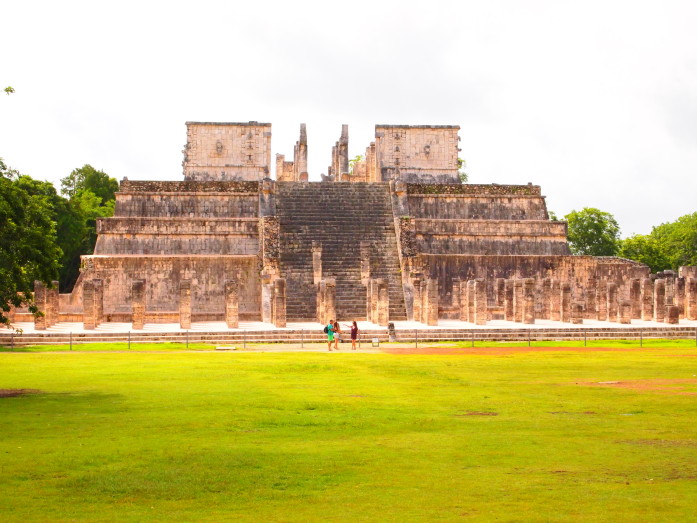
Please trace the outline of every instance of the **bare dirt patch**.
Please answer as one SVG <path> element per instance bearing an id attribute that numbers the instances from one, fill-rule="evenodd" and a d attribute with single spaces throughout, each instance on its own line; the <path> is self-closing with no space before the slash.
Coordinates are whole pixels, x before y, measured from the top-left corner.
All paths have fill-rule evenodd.
<path id="1" fill-rule="evenodd" d="M 35 389 L 0 389 L 0 398 L 14 397 L 31 394 L 36 394 L 40 392 L 39 390 Z"/>
<path id="2" fill-rule="evenodd" d="M 623 348 L 581 347 L 445 347 L 441 346 L 431 347 L 423 346 L 425 347 L 388 347 L 381 350 L 386 353 L 404 355 L 419 355 L 423 354 L 432 355 L 507 355 L 534 352 L 599 352 L 603 351 L 624 352 L 636 351 L 639 349 Z"/>
<path id="3" fill-rule="evenodd" d="M 498 413 L 494 412 L 478 411 L 469 411 L 463 414 L 459 414 L 455 415 L 458 417 L 471 416 L 498 416 Z"/>
<path id="4" fill-rule="evenodd" d="M 598 382 L 576 383 L 580 385 L 599 387 L 619 388 L 643 392 L 652 392 L 665 394 L 684 395 L 697 395 L 697 390 L 691 390 L 697 388 L 697 379 L 688 378 L 686 379 L 654 379 Z"/>

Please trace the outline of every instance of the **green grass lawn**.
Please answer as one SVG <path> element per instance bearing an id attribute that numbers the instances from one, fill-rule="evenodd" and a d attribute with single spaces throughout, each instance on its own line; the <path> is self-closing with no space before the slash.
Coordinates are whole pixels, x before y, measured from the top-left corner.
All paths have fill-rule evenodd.
<path id="1" fill-rule="evenodd" d="M 693 346 L 668 346 L 618 352 L 574 350 L 555 352 L 451 356 L 342 353 L 231 353 L 165 351 L 148 353 L 26 352 L 0 354 L 0 389 L 34 389 L 40 392 L 0 399 L 0 511 L 2 521 L 225 521 L 422 521 L 463 519 L 517 521 L 694 521 L 697 484 L 697 351 Z"/>

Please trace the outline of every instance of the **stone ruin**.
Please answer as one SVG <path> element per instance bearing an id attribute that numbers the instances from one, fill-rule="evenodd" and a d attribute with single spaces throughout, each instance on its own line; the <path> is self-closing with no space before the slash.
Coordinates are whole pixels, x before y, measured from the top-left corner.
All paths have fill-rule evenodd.
<path id="1" fill-rule="evenodd" d="M 37 282 L 35 300 L 45 315 L 35 320 L 37 330 L 61 321 L 83 321 L 87 330 L 106 322 L 132 322 L 134 330 L 148 323 L 177 323 L 188 329 L 193 321 L 225 321 L 230 328 L 238 327 L 240 320 L 259 320 L 283 327 L 288 321 L 369 320 L 380 325 L 408 319 L 435 326 L 443 318 L 458 319 L 482 326 L 494 318 L 528 324 L 543 318 L 577 325 L 589 319 L 628 324 L 635 318 L 676 324 L 681 319 L 697 320 L 697 266 L 652 275 L 646 265 L 623 259 L 571 255 L 566 238 L 566 222 L 551 221 L 539 185 L 461 184 L 458 177 L 459 127 L 379 125 L 363 159 L 349 168 L 348 127 L 343 126 L 324 182 L 308 182 L 306 125 L 302 124 L 291 162 L 276 154 L 275 181 L 271 177 L 271 123 L 208 123 L 188 122 L 182 181 L 121 181 L 113 217 L 98 220 L 95 254 L 82 257 L 81 273 L 72 294 L 64 295 Z"/>

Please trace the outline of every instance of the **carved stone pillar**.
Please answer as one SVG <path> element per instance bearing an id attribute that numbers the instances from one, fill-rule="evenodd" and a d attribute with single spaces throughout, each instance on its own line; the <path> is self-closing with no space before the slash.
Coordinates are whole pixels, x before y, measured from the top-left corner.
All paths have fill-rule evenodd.
<path id="1" fill-rule="evenodd" d="M 239 289 L 237 280 L 225 280 L 225 320 L 228 328 L 239 328 Z"/>
<path id="2" fill-rule="evenodd" d="M 624 324 L 631 324 L 634 302 L 630 300 L 621 300 L 619 306 L 619 323 Z"/>
<path id="3" fill-rule="evenodd" d="M 654 282 L 654 321 L 663 322 L 665 318 L 665 279 L 659 279 Z"/>
<path id="4" fill-rule="evenodd" d="M 641 301 L 642 305 L 641 314 L 641 319 L 645 321 L 649 321 L 653 320 L 654 287 L 651 278 L 644 278 L 641 283 Z"/>
<path id="5" fill-rule="evenodd" d="M 273 294 L 273 281 L 271 275 L 268 273 L 262 272 L 261 277 L 261 309 L 262 321 L 265 323 L 272 323 Z"/>
<path id="6" fill-rule="evenodd" d="M 487 303 L 486 282 L 482 279 L 478 279 L 474 281 L 474 302 L 475 316 L 474 321 L 476 325 L 486 325 L 488 318 Z"/>
<path id="7" fill-rule="evenodd" d="M 679 313 L 681 318 L 686 318 L 685 303 L 685 288 L 686 282 L 684 277 L 678 277 L 675 281 L 675 305 L 677 305 L 679 309 Z"/>
<path id="8" fill-rule="evenodd" d="M 34 285 L 34 304 L 42 314 L 38 316 L 34 316 L 34 326 L 35 330 L 45 330 L 47 327 L 47 322 L 46 315 L 47 309 L 46 286 L 42 281 L 35 280 Z"/>
<path id="9" fill-rule="evenodd" d="M 608 321 L 608 305 L 607 301 L 608 283 L 606 280 L 600 280 L 597 285 L 596 290 L 597 317 L 598 321 Z"/>
<path id="10" fill-rule="evenodd" d="M 566 282 L 561 285 L 560 302 L 560 321 L 568 324 L 571 320 L 571 311 L 572 295 L 572 291 L 570 283 Z"/>
<path id="11" fill-rule="evenodd" d="M 677 305 L 665 305 L 665 322 L 669 324 L 679 324 L 679 309 Z"/>
<path id="12" fill-rule="evenodd" d="M 322 279 L 322 246 L 320 242 L 313 241 L 311 249 L 312 251 L 313 273 L 313 281 L 316 286 Z M 363 249 L 361 243 L 361 256 L 362 270 L 363 268 Z M 368 263 L 369 265 L 369 258 Z"/>
<path id="13" fill-rule="evenodd" d="M 690 320 L 697 320 L 697 278 L 686 278 L 686 296 L 685 300 L 686 314 L 686 318 Z"/>
<path id="14" fill-rule="evenodd" d="M 524 318 L 524 280 L 514 280 L 514 321 L 518 323 L 522 323 Z"/>
<path id="15" fill-rule="evenodd" d="M 552 280 L 551 287 L 550 312 L 550 319 L 553 321 L 561 321 L 561 300 L 562 294 L 560 282 L 557 280 Z"/>
<path id="16" fill-rule="evenodd" d="M 135 330 L 140 330 L 144 328 L 146 303 L 145 302 L 145 280 L 135 280 L 132 284 L 132 328 Z"/>
<path id="17" fill-rule="evenodd" d="M 573 302 L 571 309 L 571 324 L 582 324 L 584 315 L 584 307 L 583 303 L 579 302 Z"/>
<path id="18" fill-rule="evenodd" d="M 378 307 L 377 311 L 378 319 L 377 323 L 381 326 L 387 326 L 389 322 L 389 300 L 388 285 L 385 279 L 377 279 L 377 295 Z"/>
<path id="19" fill-rule="evenodd" d="M 461 280 L 459 284 L 460 290 L 459 297 L 460 295 L 459 316 L 460 321 L 468 322 L 468 281 Z"/>
<path id="20" fill-rule="evenodd" d="M 328 320 L 333 319 L 328 317 L 326 313 L 326 280 L 321 280 L 317 285 L 317 321 L 326 325 L 328 324 Z M 369 284 L 367 291 L 367 320 L 372 322 L 372 311 L 371 307 L 372 303 L 371 285 Z"/>
<path id="21" fill-rule="evenodd" d="M 460 279 L 455 277 L 452 281 L 451 304 L 455 310 L 459 310 L 460 306 Z"/>
<path id="22" fill-rule="evenodd" d="M 83 283 L 82 295 L 83 305 L 83 329 L 88 330 L 93 330 L 97 327 L 96 315 L 95 292 L 95 283 L 91 280 L 85 280 Z"/>
<path id="23" fill-rule="evenodd" d="M 338 321 L 336 310 L 336 282 L 335 278 L 326 278 L 324 281 L 326 282 L 325 305 L 325 315 L 330 319 L 334 319 Z"/>
<path id="24" fill-rule="evenodd" d="M 104 284 L 103 280 L 99 279 L 93 280 L 94 286 L 95 315 L 95 325 L 98 326 L 104 321 Z"/>
<path id="25" fill-rule="evenodd" d="M 467 300 L 467 321 L 470 323 L 476 323 L 476 318 L 475 310 L 476 312 L 475 289 L 475 280 L 469 280 L 467 283 L 467 294 L 466 292 Z"/>
<path id="26" fill-rule="evenodd" d="M 179 316 L 180 328 L 185 329 L 191 329 L 191 304 L 192 300 L 191 295 L 191 280 L 185 279 L 180 281 L 179 295 Z"/>
<path id="27" fill-rule="evenodd" d="M 506 280 L 503 278 L 497 278 L 495 281 L 496 289 L 495 293 L 496 297 L 496 307 L 505 307 L 505 284 Z"/>
<path id="28" fill-rule="evenodd" d="M 46 288 L 46 321 L 47 327 L 54 325 L 59 321 L 59 281 L 52 281 L 51 287 Z"/>
<path id="29" fill-rule="evenodd" d="M 421 282 L 422 280 L 417 278 L 412 280 L 413 284 L 413 317 L 414 321 L 423 323 L 422 310 Z"/>
<path id="30" fill-rule="evenodd" d="M 427 311 L 427 324 L 432 326 L 434 325 L 438 325 L 438 313 L 439 303 L 438 284 L 438 280 L 434 278 L 429 278 L 427 281 L 427 300 L 428 304 Z"/>
<path id="31" fill-rule="evenodd" d="M 586 305 L 585 316 L 586 318 L 595 320 L 598 318 L 597 303 L 597 280 L 593 278 L 588 278 L 586 285 L 585 293 Z"/>
<path id="32" fill-rule="evenodd" d="M 286 327 L 286 280 L 282 278 L 274 280 L 274 315 L 273 322 L 275 326 L 281 328 Z"/>
<path id="33" fill-rule="evenodd" d="M 631 319 L 640 319 L 641 317 L 642 306 L 641 293 L 641 283 L 640 279 L 636 278 L 630 281 L 630 291 L 631 313 Z"/>
<path id="34" fill-rule="evenodd" d="M 526 324 L 535 324 L 535 280 L 531 278 L 523 280 L 523 322 Z"/>
<path id="35" fill-rule="evenodd" d="M 514 280 L 508 278 L 505 282 L 504 309 L 504 319 L 507 321 L 515 321 L 514 310 Z"/>
<path id="36" fill-rule="evenodd" d="M 541 294 L 542 308 L 540 318 L 545 319 L 551 319 L 551 290 L 552 282 L 550 278 L 545 278 L 542 282 Z"/>
<path id="37" fill-rule="evenodd" d="M 617 285 L 613 282 L 609 282 L 607 285 L 607 307 L 608 321 L 613 322 L 618 322 L 619 318 L 619 311 L 618 290 Z"/>

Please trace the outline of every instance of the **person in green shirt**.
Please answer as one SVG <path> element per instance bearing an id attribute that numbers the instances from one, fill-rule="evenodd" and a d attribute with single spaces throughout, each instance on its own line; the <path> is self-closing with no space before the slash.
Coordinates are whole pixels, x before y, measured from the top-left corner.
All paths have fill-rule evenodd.
<path id="1" fill-rule="evenodd" d="M 328 339 L 328 350 L 332 352 L 332 344 L 334 341 L 334 327 L 333 320 L 330 320 L 325 329 L 327 333 Z"/>

